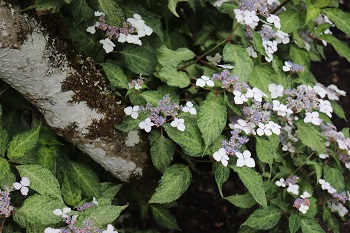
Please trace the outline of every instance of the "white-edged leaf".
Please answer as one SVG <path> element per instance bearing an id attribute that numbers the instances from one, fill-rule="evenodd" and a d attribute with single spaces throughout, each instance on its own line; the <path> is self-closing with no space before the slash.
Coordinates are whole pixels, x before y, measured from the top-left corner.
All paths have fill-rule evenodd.
<path id="1" fill-rule="evenodd" d="M 295 212 L 292 212 L 288 219 L 288 224 L 290 233 L 295 233 L 299 230 L 301 223 L 301 218 L 299 214 Z"/>
<path id="2" fill-rule="evenodd" d="M 346 12 L 338 8 L 325 8 L 327 9 L 322 9 L 322 12 L 326 14 L 331 21 L 335 24 L 337 28 L 344 32 L 345 34 L 350 35 L 350 13 L 348 12 Z"/>
<path id="3" fill-rule="evenodd" d="M 165 203 L 169 203 L 178 199 L 188 188 L 191 182 L 192 176 L 190 169 L 186 166 L 181 164 L 175 164 L 165 170 L 161 178 L 159 186 L 156 189 L 154 193 L 148 203 L 156 203 L 160 204 Z"/>
<path id="4" fill-rule="evenodd" d="M 121 1 L 100 0 L 99 0 L 98 1 L 98 9 L 99 11 L 104 13 L 107 17 L 107 22 L 113 26 L 122 26 L 122 23 L 125 19 L 121 2 Z"/>
<path id="5" fill-rule="evenodd" d="M 9 162 L 5 159 L 0 157 L 0 180 L 4 179 L 10 171 L 10 166 Z"/>
<path id="6" fill-rule="evenodd" d="M 38 141 L 40 130 L 40 125 L 28 131 L 17 135 L 11 140 L 9 144 L 8 149 L 7 155 L 9 159 L 16 157 L 22 157 L 28 151 L 34 148 L 36 145 Z"/>
<path id="7" fill-rule="evenodd" d="M 124 75 L 123 69 L 118 66 L 118 65 L 110 63 L 102 63 L 98 64 L 101 65 L 108 79 L 114 87 L 128 89 L 129 85 L 128 80 L 125 74 Z"/>
<path id="8" fill-rule="evenodd" d="M 197 123 L 202 135 L 206 148 L 214 142 L 221 134 L 226 125 L 227 119 L 227 110 L 224 101 L 223 97 L 220 95 L 216 95 L 210 91 L 205 100 L 201 103 L 198 115 L 198 119 Z"/>
<path id="9" fill-rule="evenodd" d="M 222 185 L 228 180 L 230 173 L 230 168 L 228 167 L 223 166 L 221 163 L 219 163 L 215 165 L 214 170 L 214 174 L 215 180 L 219 190 L 220 195 L 223 197 L 222 189 Z"/>
<path id="10" fill-rule="evenodd" d="M 43 196 L 48 196 L 60 200 L 62 199 L 61 194 L 60 186 L 56 177 L 53 175 L 51 171 L 37 164 L 31 164 L 29 165 L 22 165 L 16 166 L 17 171 L 18 170 L 21 177 L 28 177 L 30 181 L 30 183 L 29 188 L 34 190 Z"/>
<path id="11" fill-rule="evenodd" d="M 228 201 L 237 207 L 242 208 L 250 208 L 255 205 L 257 204 L 257 203 L 250 193 L 245 193 L 247 194 L 242 194 L 240 195 L 238 194 L 225 197 L 224 199 Z"/>
<path id="12" fill-rule="evenodd" d="M 345 187 L 343 174 L 341 173 L 339 169 L 330 167 L 331 166 L 325 165 L 323 168 L 323 179 L 331 184 L 331 186 L 337 190 L 337 193 L 342 193 L 340 192 L 344 191 L 344 187 Z"/>
<path id="13" fill-rule="evenodd" d="M 175 145 L 172 140 L 168 139 L 164 135 L 157 131 L 151 131 L 149 135 L 150 143 L 150 147 L 151 145 L 150 151 L 152 162 L 155 168 L 158 170 L 163 173 L 165 169 L 169 167 L 173 159 L 173 158 L 175 151 Z"/>
<path id="14" fill-rule="evenodd" d="M 303 218 L 305 219 L 301 219 L 301 229 L 303 233 L 325 233 L 325 232 L 321 226 L 313 219 Z"/>
<path id="15" fill-rule="evenodd" d="M 288 9 L 290 10 L 285 11 L 279 15 L 281 23 L 281 30 L 286 33 L 290 33 L 298 29 L 302 26 L 304 25 L 304 19 L 302 15 L 297 11 L 292 9 Z"/>
<path id="16" fill-rule="evenodd" d="M 349 46 L 346 42 L 338 40 L 337 38 L 331 35 L 323 35 L 319 38 L 322 39 L 326 41 L 331 44 L 339 55 L 347 59 L 348 62 L 350 62 L 350 50 Z"/>
<path id="17" fill-rule="evenodd" d="M 197 116 L 181 116 L 184 120 L 185 128 L 186 126 L 185 131 L 179 131 L 177 128 L 173 127 L 169 124 L 164 124 L 163 126 L 168 135 L 175 143 L 179 144 L 186 154 L 187 154 L 191 156 L 200 156 L 203 151 L 203 143 L 204 145 L 202 138 L 201 133 L 197 125 Z"/>
<path id="18" fill-rule="evenodd" d="M 316 130 L 314 126 L 310 123 L 305 123 L 301 121 L 299 121 L 298 123 L 297 121 L 298 132 L 299 138 L 303 144 L 317 151 L 318 154 L 326 154 L 326 150 L 325 139 L 321 134 L 320 132 Z"/>
<path id="19" fill-rule="evenodd" d="M 242 225 L 246 225 L 255 229 L 260 230 L 266 230 L 270 229 L 276 225 L 279 221 L 282 215 L 281 210 L 271 207 L 264 207 L 266 208 L 261 208 L 254 211 Z"/>
<path id="20" fill-rule="evenodd" d="M 98 178 L 94 171 L 87 167 L 82 164 L 71 162 L 70 164 L 69 162 L 69 167 L 72 177 L 74 177 L 74 181 L 78 188 L 80 188 L 86 196 L 90 199 L 94 197 L 99 197 L 100 195 L 100 183 Z"/>
<path id="21" fill-rule="evenodd" d="M 239 45 L 231 44 L 226 44 L 223 50 L 223 57 L 226 63 L 227 62 L 233 62 L 234 64 L 233 74 L 239 77 L 240 81 L 247 82 L 251 77 L 253 65 L 253 61 L 249 56 L 245 48 Z"/>
<path id="22" fill-rule="evenodd" d="M 159 225 L 168 229 L 171 229 L 181 231 L 177 223 L 176 218 L 172 215 L 168 209 L 162 205 L 156 205 L 152 204 L 151 207 L 152 214 L 154 218 Z"/>
<path id="23" fill-rule="evenodd" d="M 168 67 L 163 67 L 159 69 L 155 75 L 163 82 L 167 84 L 168 86 L 172 86 L 176 87 L 183 88 L 187 87 L 190 83 L 190 79 L 186 72 L 180 71 L 178 71 L 175 67 L 167 66 Z"/>
<path id="24" fill-rule="evenodd" d="M 237 172 L 239 177 L 243 183 L 255 200 L 257 202 L 262 206 L 266 207 L 267 205 L 266 197 L 263 185 L 263 183 L 261 175 L 252 169 L 247 167 L 241 167 L 233 166 L 234 171 Z"/>
<path id="25" fill-rule="evenodd" d="M 147 45 L 146 44 L 141 46 L 129 44 L 121 51 L 120 52 L 123 58 L 125 64 L 128 69 L 137 74 L 150 75 L 154 72 L 156 64 L 155 50 L 151 46 Z"/>
<path id="26" fill-rule="evenodd" d="M 26 228 L 28 225 L 33 224 L 45 225 L 54 224 L 61 222 L 62 218 L 54 215 L 53 210 L 57 209 L 61 209 L 65 207 L 65 205 L 62 200 L 51 198 L 47 196 L 42 196 L 38 194 L 34 194 L 34 195 L 27 198 L 19 209 L 17 209 L 13 216 L 15 222 L 19 224 L 21 227 Z"/>

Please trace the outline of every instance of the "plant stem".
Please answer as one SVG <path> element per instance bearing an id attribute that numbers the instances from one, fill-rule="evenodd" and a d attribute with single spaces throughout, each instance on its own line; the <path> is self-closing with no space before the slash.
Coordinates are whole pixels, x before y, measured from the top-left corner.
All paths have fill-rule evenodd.
<path id="1" fill-rule="evenodd" d="M 272 14 L 276 13 L 278 10 L 279 10 L 285 5 L 292 0 L 285 0 L 285 1 L 280 4 L 280 5 L 270 12 Z"/>

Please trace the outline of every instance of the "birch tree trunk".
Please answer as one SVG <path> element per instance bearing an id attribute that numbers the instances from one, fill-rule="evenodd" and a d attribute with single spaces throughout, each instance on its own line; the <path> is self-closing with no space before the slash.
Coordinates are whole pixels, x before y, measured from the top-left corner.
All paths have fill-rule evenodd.
<path id="1" fill-rule="evenodd" d="M 0 0 L 0 78 L 6 82 L 14 88 L 39 109 L 48 125 L 57 133 L 73 143 L 121 181 L 144 184 L 144 180 L 153 176 L 156 172 L 150 162 L 148 144 L 144 137 L 128 137 L 128 134 L 115 130 L 113 125 L 121 122 L 124 114 L 123 108 L 107 88 L 104 78 L 94 66 L 93 61 L 84 59 L 74 53 L 71 47 L 58 38 L 53 38 L 47 30 L 34 18 L 19 12 L 19 8 L 10 5 L 5 0 Z"/>

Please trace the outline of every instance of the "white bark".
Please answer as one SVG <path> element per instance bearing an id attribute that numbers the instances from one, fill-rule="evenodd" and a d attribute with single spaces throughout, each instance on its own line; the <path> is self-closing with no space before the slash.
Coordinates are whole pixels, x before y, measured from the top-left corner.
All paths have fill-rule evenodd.
<path id="1" fill-rule="evenodd" d="M 90 156 L 107 170 L 122 181 L 130 181 L 131 177 L 136 178 L 141 177 L 144 173 L 144 167 L 149 165 L 149 158 L 148 154 L 147 143 L 143 140 L 138 144 L 129 148 L 125 142 L 127 135 L 121 132 L 117 132 L 109 138 L 88 139 L 85 134 L 89 133 L 89 127 L 93 122 L 93 118 L 97 121 L 107 117 L 107 113 L 87 106 L 86 102 L 70 102 L 74 96 L 74 91 L 62 91 L 61 86 L 67 77 L 78 72 L 68 65 L 67 59 L 60 63 L 59 68 L 53 68 L 52 63 L 47 58 L 47 54 L 54 49 L 48 44 L 49 38 L 46 33 L 33 18 L 26 16 L 20 15 L 17 10 L 0 0 L 0 78 L 9 84 L 34 104 L 42 113 L 46 121 L 49 126 L 62 134 L 71 126 L 74 124 L 76 127 L 70 135 L 64 135 L 79 148 Z M 19 39 L 19 35 L 26 38 L 23 42 Z M 116 103 L 116 108 L 122 109 Z"/>

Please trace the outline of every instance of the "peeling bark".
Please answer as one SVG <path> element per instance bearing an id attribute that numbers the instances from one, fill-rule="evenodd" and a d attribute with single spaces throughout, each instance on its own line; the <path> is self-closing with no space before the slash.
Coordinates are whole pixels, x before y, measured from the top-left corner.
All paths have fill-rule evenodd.
<path id="1" fill-rule="evenodd" d="M 72 55 L 61 53 L 58 39 L 50 38 L 49 34 L 34 18 L 18 13 L 20 10 L 8 5 L 4 0 L 0 0 L 0 78 L 9 84 L 36 106 L 43 115 L 48 125 L 57 133 L 65 137 L 119 179 L 126 182 L 141 181 L 147 179 L 144 173 L 147 169 L 147 177 L 156 173 L 150 162 L 148 143 L 144 137 L 140 137 L 140 141 L 136 146 L 128 147 L 126 143 L 127 135 L 114 129 L 113 125 L 122 121 L 124 106 L 118 105 L 114 97 L 107 89 L 103 77 L 94 67 L 92 61 L 83 60 L 78 56 L 74 56 L 75 62 L 70 61 Z M 66 51 L 72 51 L 68 47 Z"/>

